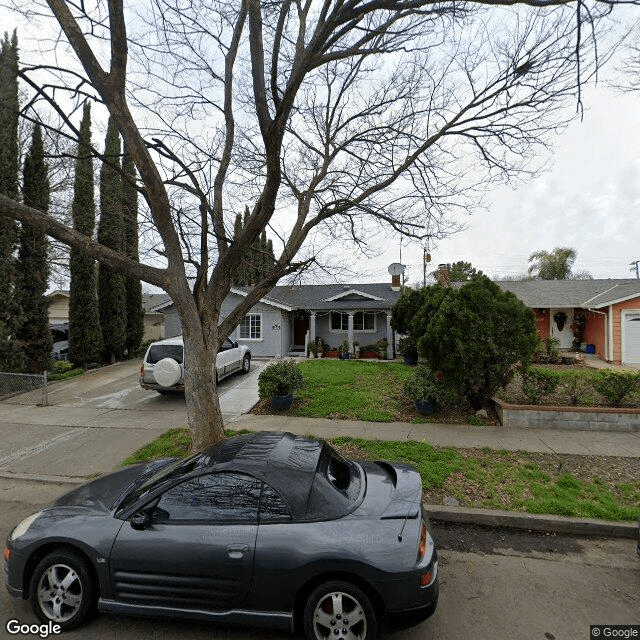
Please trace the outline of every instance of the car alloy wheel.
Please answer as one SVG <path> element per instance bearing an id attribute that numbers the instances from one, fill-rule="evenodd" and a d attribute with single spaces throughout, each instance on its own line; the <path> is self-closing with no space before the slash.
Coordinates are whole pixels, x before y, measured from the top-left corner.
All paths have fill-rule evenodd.
<path id="1" fill-rule="evenodd" d="M 360 589 L 346 582 L 328 582 L 316 589 L 309 598 L 305 607 L 304 620 L 305 633 L 308 640 L 326 640 L 330 638 L 342 640 L 374 640 L 377 636 L 377 620 L 369 599 Z"/>
<path id="2" fill-rule="evenodd" d="M 48 555 L 37 566 L 32 576 L 30 586 L 30 597 L 33 610 L 41 620 L 47 622 L 51 621 L 60 626 L 63 631 L 77 627 L 84 621 L 89 612 L 93 597 L 93 587 L 91 578 L 85 562 L 73 552 L 59 551 Z"/>
<path id="3" fill-rule="evenodd" d="M 242 373 L 244 374 L 248 374 L 250 370 L 250 361 L 251 359 L 249 355 L 245 355 L 243 359 L 242 366 Z"/>

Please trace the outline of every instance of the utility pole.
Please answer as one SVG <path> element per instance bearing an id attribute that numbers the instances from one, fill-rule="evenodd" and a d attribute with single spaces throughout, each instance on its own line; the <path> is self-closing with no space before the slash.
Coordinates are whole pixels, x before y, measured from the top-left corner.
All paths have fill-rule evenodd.
<path id="1" fill-rule="evenodd" d="M 639 266 L 640 260 L 635 260 L 630 263 L 631 267 L 630 271 L 634 271 L 635 270 L 637 280 L 638 279 L 640 279 Z"/>

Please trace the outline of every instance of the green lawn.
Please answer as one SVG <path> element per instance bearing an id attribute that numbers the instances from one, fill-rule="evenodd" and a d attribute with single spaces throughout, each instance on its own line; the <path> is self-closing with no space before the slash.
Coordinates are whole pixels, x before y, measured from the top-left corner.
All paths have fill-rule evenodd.
<path id="1" fill-rule="evenodd" d="M 329 417 L 343 419 L 354 419 L 379 422 L 391 422 L 405 419 L 407 402 L 402 393 L 402 387 L 405 379 L 411 374 L 412 370 L 409 366 L 397 363 L 379 363 L 350 360 L 315 360 L 303 362 L 299 365 L 305 379 L 305 385 L 295 393 L 297 401 L 291 412 L 292 415 L 312 417 Z"/>
<path id="2" fill-rule="evenodd" d="M 563 472 L 563 465 L 571 466 L 571 460 L 582 456 L 559 456 L 550 454 L 485 450 L 461 451 L 451 448 L 437 449 L 424 442 L 372 441 L 357 438 L 339 437 L 329 441 L 348 457 L 355 459 L 370 459 L 401 460 L 413 464 L 421 474 L 425 501 L 441 504 L 443 494 L 456 498 L 464 506 L 615 520 L 631 521 L 640 516 L 640 484 L 636 468 L 629 469 L 626 479 L 604 480 L 598 476 L 598 468 L 578 463 L 575 473 Z M 169 431 L 130 456 L 123 464 L 128 464 L 170 456 L 184 457 L 189 451 L 191 440 L 189 430 L 182 428 Z M 608 460 L 603 459 L 600 469 L 604 470 Z M 226 431 L 228 437 L 242 432 Z"/>

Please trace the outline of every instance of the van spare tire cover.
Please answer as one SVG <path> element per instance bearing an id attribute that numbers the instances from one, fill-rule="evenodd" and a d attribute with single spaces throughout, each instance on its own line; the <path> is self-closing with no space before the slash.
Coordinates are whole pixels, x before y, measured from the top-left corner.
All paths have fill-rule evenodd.
<path id="1" fill-rule="evenodd" d="M 164 358 L 157 362 L 153 371 L 156 382 L 160 385 L 166 387 L 170 387 L 178 383 L 182 376 L 182 372 L 181 365 L 175 360 L 171 358 Z"/>

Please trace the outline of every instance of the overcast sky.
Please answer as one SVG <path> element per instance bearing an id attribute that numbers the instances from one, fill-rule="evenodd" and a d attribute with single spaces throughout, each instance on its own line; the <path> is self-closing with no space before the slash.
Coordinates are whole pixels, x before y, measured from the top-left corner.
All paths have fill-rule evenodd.
<path id="1" fill-rule="evenodd" d="M 550 251 L 557 246 L 572 246 L 578 254 L 575 270 L 586 270 L 596 278 L 619 278 L 636 277 L 630 270 L 630 262 L 640 259 L 640 249 L 637 219 L 640 207 L 640 90 L 634 94 L 621 94 L 607 87 L 604 81 L 598 86 L 584 91 L 584 120 L 575 120 L 565 133 L 558 137 L 555 150 L 550 159 L 552 168 L 540 177 L 521 185 L 515 190 L 509 187 L 495 188 L 485 194 L 486 210 L 479 210 L 465 220 L 466 229 L 438 243 L 431 250 L 432 260 L 429 271 L 441 263 L 465 260 L 491 277 L 517 276 L 526 273 L 530 253 L 542 249 Z M 422 281 L 422 250 L 421 246 L 403 244 L 400 260 L 400 237 L 389 235 L 381 242 L 389 248 L 378 247 L 380 257 L 359 261 L 354 256 L 352 266 L 354 272 L 345 277 L 351 281 L 385 281 L 390 278 L 386 269 L 391 262 L 401 262 L 407 266 L 408 285 Z M 34 32 L 23 24 L 18 27 L 24 45 Z M 344 280 L 340 273 L 335 273 L 335 280 Z M 607 69 L 601 76 L 604 80 L 609 74 Z"/>
<path id="2" fill-rule="evenodd" d="M 478 212 L 468 218 L 465 230 L 438 243 L 437 248 L 431 250 L 433 270 L 437 264 L 464 260 L 491 276 L 519 275 L 526 272 L 530 253 L 542 249 L 550 251 L 557 246 L 572 246 L 577 252 L 576 270 L 587 270 L 596 278 L 619 278 L 636 277 L 629 270 L 631 261 L 640 259 L 638 216 L 640 212 L 640 93 L 620 94 L 602 84 L 585 93 L 585 112 L 583 121 L 576 120 L 563 135 L 558 137 L 550 171 L 514 190 L 508 187 L 494 189 L 486 194 L 487 210 Z M 371 272 L 364 274 L 363 280 L 385 281 L 388 264 L 399 261 L 400 237 L 390 242 L 390 248 L 371 265 Z M 422 279 L 422 248 L 402 246 L 402 262 L 407 265 L 408 285 Z M 360 270 L 367 272 L 364 262 Z"/>

